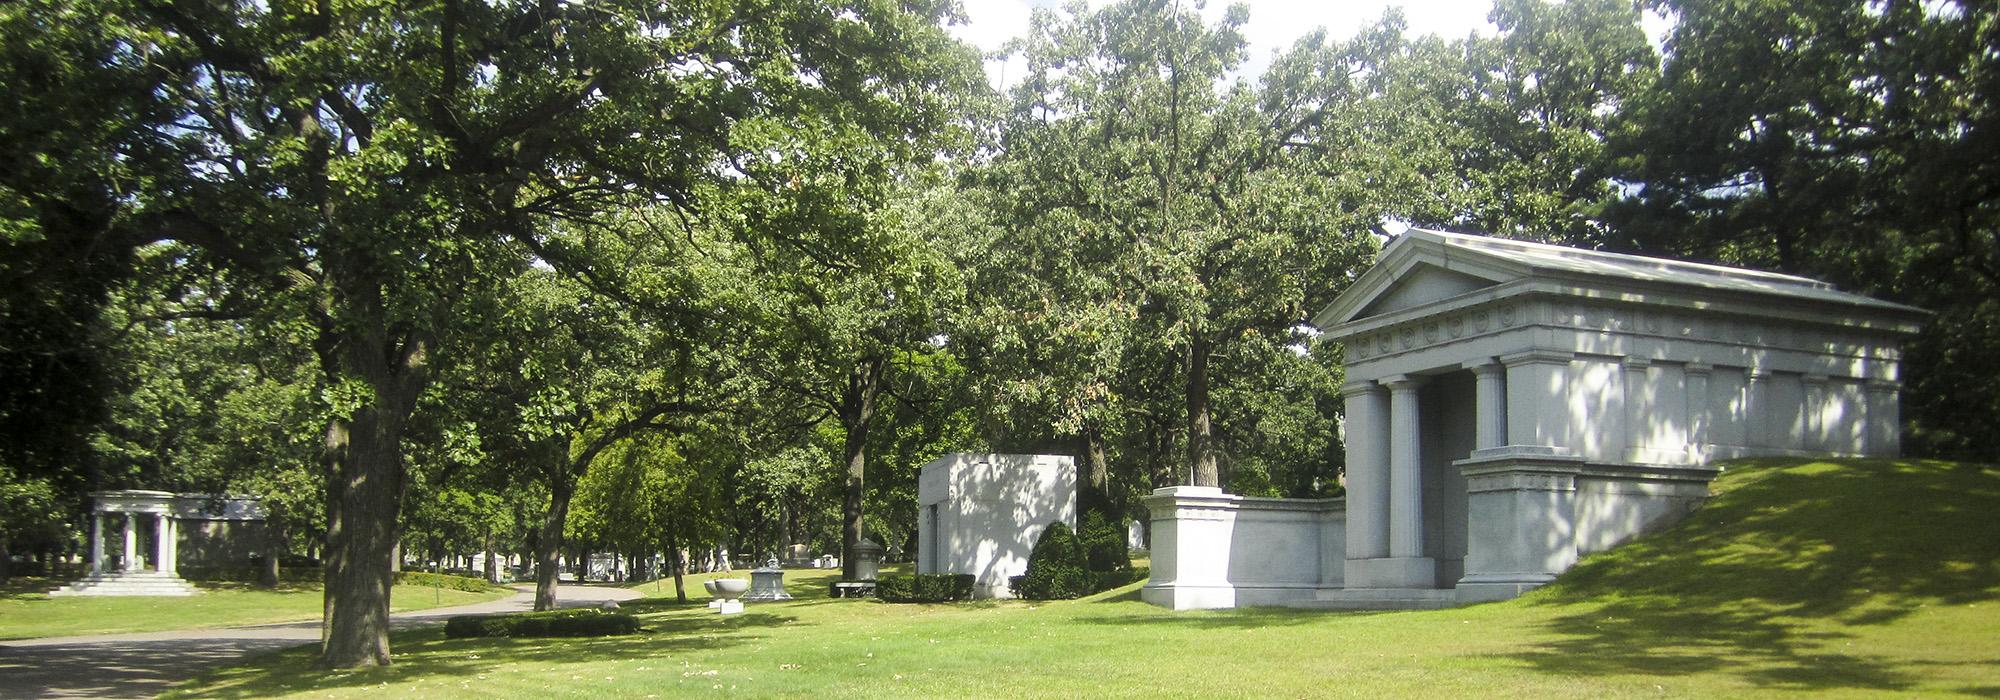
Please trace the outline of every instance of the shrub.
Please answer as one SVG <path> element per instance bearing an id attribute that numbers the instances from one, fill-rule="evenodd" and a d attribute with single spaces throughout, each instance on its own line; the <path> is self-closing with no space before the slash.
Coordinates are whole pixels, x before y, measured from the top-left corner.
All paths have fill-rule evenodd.
<path id="1" fill-rule="evenodd" d="M 581 637 L 604 636 L 637 633 L 640 629 L 637 618 L 624 613 L 607 613 L 594 610 L 558 610 L 530 613 L 455 616 L 449 619 L 445 628 L 446 636 L 453 638 L 480 637 Z"/>
<path id="2" fill-rule="evenodd" d="M 1094 572 L 1117 572 L 1130 570 L 1130 560 L 1126 529 L 1115 520 L 1099 512 L 1090 512 L 1085 517 L 1080 534 L 1080 538 L 1088 569 Z"/>
<path id="3" fill-rule="evenodd" d="M 1062 522 L 1053 522 L 1044 530 L 1031 551 L 1026 573 L 1009 581 L 1016 595 L 1031 600 L 1073 599 L 1092 592 L 1093 579 L 1088 569 L 1083 549 L 1069 527 Z"/>
<path id="4" fill-rule="evenodd" d="M 883 601 L 895 603 L 935 603 L 968 600 L 972 598 L 975 578 L 972 574 L 937 573 L 933 574 L 899 575 L 882 575 L 877 580 L 876 596 Z"/>
<path id="5" fill-rule="evenodd" d="M 470 592 L 483 592 L 495 587 L 483 579 L 479 578 L 409 571 L 396 572 L 394 584 L 427 587 L 439 587 L 447 589 Z"/>

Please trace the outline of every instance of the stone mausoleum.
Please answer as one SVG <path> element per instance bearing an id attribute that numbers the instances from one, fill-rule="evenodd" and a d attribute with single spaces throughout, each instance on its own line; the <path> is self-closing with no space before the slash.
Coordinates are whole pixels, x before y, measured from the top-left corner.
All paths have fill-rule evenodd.
<path id="1" fill-rule="evenodd" d="M 1247 498 L 1204 487 L 1167 487 L 1146 498 L 1153 525 L 1153 570 L 1143 599 L 1177 609 L 1270 605 L 1358 608 L 1430 607 L 1508 598 L 1547 582 L 1585 555 L 1674 522 L 1706 499 L 1716 460 L 1755 456 L 1896 456 L 1899 450 L 1898 369 L 1900 346 L 1927 316 L 1921 310 L 1836 290 L 1828 284 L 1794 276 L 1412 228 L 1387 244 L 1377 263 L 1313 320 L 1345 349 L 1346 498 L 1318 500 Z"/>
<path id="2" fill-rule="evenodd" d="M 1076 526 L 1077 474 L 1073 458 L 1066 455 L 1038 455 L 951 453 L 920 467 L 917 572 L 974 574 L 976 597 L 1012 597 L 1007 578 L 1024 574 L 1034 542 L 1049 524 L 1059 521 L 1072 528 Z"/>

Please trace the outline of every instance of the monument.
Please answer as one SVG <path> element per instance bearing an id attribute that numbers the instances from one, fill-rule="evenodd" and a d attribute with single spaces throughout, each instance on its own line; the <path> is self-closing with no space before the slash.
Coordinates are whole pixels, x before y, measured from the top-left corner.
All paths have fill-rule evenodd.
<path id="1" fill-rule="evenodd" d="M 1345 348 L 1346 498 L 1315 500 L 1246 498 L 1203 487 L 1162 488 L 1145 500 L 1152 517 L 1153 569 L 1142 598 L 1175 609 L 1270 605 L 1354 608 L 1432 607 L 1512 597 L 1551 580 L 1581 556 L 1673 523 L 1705 499 L 1715 460 L 1757 456 L 1895 456 L 1899 453 L 1898 368 L 1901 343 L 1916 332 L 1927 313 L 1794 276 L 1412 228 L 1386 246 L 1376 264 L 1314 318 L 1314 324 Z"/>
<path id="2" fill-rule="evenodd" d="M 89 576 L 49 593 L 53 596 L 84 595 L 109 596 L 193 596 L 197 591 L 177 574 L 184 543 L 197 561 L 211 562 L 232 559 L 248 560 L 245 542 L 262 540 L 259 533 L 232 532 L 238 524 L 261 524 L 267 513 L 255 499 L 209 494 L 178 494 L 162 491 L 124 490 L 94 492 Z M 105 547 L 106 528 L 114 520 L 122 526 L 122 548 L 115 567 L 110 565 Z M 151 541 L 152 557 L 150 570 L 139 542 L 142 535 Z"/>
<path id="3" fill-rule="evenodd" d="M 920 470 L 918 492 L 919 507 L 917 569 L 919 574 L 944 573 L 972 574 L 975 578 L 974 595 L 982 598 L 1011 597 L 1007 578 L 1025 573 L 1029 554 L 1042 529 L 1056 521 L 1075 528 L 1077 476 L 1073 458 L 1065 455 L 1034 455 L 951 453 L 924 465 Z"/>

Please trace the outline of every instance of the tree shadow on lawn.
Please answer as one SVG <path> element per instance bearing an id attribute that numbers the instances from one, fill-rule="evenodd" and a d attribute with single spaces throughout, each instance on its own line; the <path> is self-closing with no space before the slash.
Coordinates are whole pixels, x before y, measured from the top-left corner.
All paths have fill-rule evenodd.
<path id="1" fill-rule="evenodd" d="M 770 613 L 749 612 L 724 618 L 701 616 L 644 619 L 639 634 L 598 637 L 488 638 L 450 639 L 437 627 L 393 635 L 394 660 L 389 667 L 327 671 L 310 669 L 318 649 L 310 645 L 282 651 L 198 678 L 181 690 L 203 697 L 253 698 L 306 690 L 322 690 L 474 677 L 498 670 L 500 666 L 547 665 L 656 658 L 665 655 L 724 648 L 755 642 L 765 637 L 750 631 L 793 623 L 796 618 Z"/>
<path id="2" fill-rule="evenodd" d="M 1717 485 L 1718 497 L 1676 527 L 1584 560 L 1553 584 L 1514 604 L 1552 615 L 1539 627 L 1561 639 L 1511 656 L 1536 670 L 1559 676 L 1645 674 L 1728 673 L 1759 687 L 1791 689 L 1858 688 L 1908 690 L 1921 676 L 1904 669 L 1906 661 L 1832 652 L 1829 643 L 1854 638 L 1864 627 L 1895 623 L 1927 605 L 1959 605 L 2000 599 L 2000 471 L 1988 466 L 1918 461 L 1857 460 L 1834 463 L 1790 460 L 1735 463 Z"/>

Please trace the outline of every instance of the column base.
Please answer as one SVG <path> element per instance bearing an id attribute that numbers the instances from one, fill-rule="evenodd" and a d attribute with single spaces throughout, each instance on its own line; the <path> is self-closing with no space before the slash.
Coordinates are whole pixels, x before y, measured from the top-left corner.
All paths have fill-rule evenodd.
<path id="1" fill-rule="evenodd" d="M 1436 588 L 1436 561 L 1427 557 L 1389 557 L 1370 559 L 1349 559 L 1345 561 L 1344 576 L 1344 587 L 1350 589 L 1400 588 Z"/>
<path id="2" fill-rule="evenodd" d="M 1460 579 L 1456 586 L 1457 600 L 1462 603 L 1488 602 L 1515 598 L 1528 591 L 1546 584 L 1556 578 L 1555 574 L 1539 572 L 1496 574 L 1473 574 Z"/>

